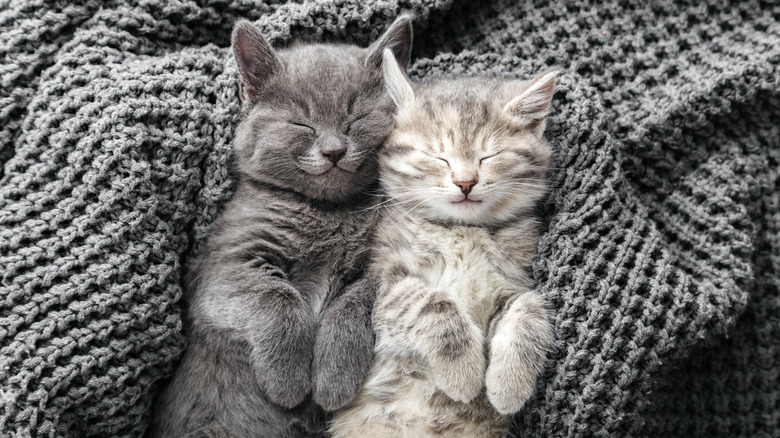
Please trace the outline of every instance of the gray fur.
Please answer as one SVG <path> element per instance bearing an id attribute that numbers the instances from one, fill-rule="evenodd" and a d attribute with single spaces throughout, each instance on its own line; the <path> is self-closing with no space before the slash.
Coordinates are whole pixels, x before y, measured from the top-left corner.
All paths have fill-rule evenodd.
<path id="1" fill-rule="evenodd" d="M 409 76 L 416 78 L 484 74 L 524 77 L 557 62 L 568 71 L 558 84 L 546 134 L 557 153 L 550 175 L 553 189 L 544 206 L 548 218 L 534 263 L 537 291 L 553 304 L 557 338 L 538 392 L 513 429 L 517 437 L 753 438 L 778 436 L 780 409 L 780 2 L 671 1 L 453 1 L 409 0 L 321 1 L 233 0 L 160 2 L 144 0 L 102 1 L 3 1 L 0 13 L 0 227 L 0 388 L 5 396 L 0 411 L 0 435 L 47 438 L 138 437 L 149 427 L 150 402 L 182 352 L 180 273 L 202 247 L 224 201 L 234 190 L 225 162 L 241 112 L 235 85 L 235 66 L 224 49 L 237 16 L 248 16 L 270 41 L 284 45 L 291 37 L 350 37 L 368 42 L 403 9 L 415 10 L 415 54 Z"/>
<path id="2" fill-rule="evenodd" d="M 244 117 L 238 128 L 234 151 L 239 180 L 237 189 L 214 226 L 207 245 L 190 276 L 187 290 L 188 312 L 186 323 L 189 346 L 173 379 L 158 401 L 151 437 L 270 437 L 318 434 L 327 412 L 347 404 L 356 394 L 371 363 L 373 340 L 370 316 L 376 289 L 365 277 L 367 250 L 375 221 L 371 208 L 377 178 L 376 151 L 391 130 L 394 107 L 384 90 L 381 69 L 370 61 L 391 41 L 389 47 L 403 56 L 411 42 L 410 17 L 403 16 L 369 49 L 339 45 L 299 45 L 275 52 L 251 24 L 239 21 L 234 30 L 233 47 L 240 70 Z"/>

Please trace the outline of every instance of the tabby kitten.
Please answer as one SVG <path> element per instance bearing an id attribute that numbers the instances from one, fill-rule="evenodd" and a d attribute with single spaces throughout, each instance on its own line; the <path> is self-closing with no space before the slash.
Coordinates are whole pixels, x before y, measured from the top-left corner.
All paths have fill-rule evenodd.
<path id="1" fill-rule="evenodd" d="M 384 69 L 389 93 L 399 107 L 394 128 L 380 156 L 380 179 L 389 200 L 376 231 L 373 262 L 369 270 L 380 286 L 373 314 L 376 337 L 375 358 L 367 381 L 351 407 L 337 414 L 330 429 L 335 437 L 419 437 L 423 436 L 502 437 L 508 433 L 509 414 L 518 412 L 534 391 L 536 380 L 554 336 L 549 313 L 542 298 L 531 290 L 533 283 L 530 271 L 539 233 L 534 206 L 547 190 L 546 173 L 552 149 L 542 136 L 557 72 L 547 72 L 528 82 L 480 78 L 441 81 L 420 85 L 415 91 L 387 51 Z"/>
<path id="2" fill-rule="evenodd" d="M 402 15 L 370 48 L 325 44 L 299 45 L 275 51 L 252 24 L 243 20 L 234 27 L 232 46 L 239 70 L 243 115 L 236 133 L 234 155 L 238 176 L 237 190 L 223 210 L 190 277 L 186 294 L 188 309 L 185 327 L 189 345 L 174 377 L 158 401 L 151 437 L 277 437 L 306 435 L 324 428 L 324 413 L 342 407 L 354 398 L 370 367 L 374 338 L 370 318 L 376 290 L 365 277 L 369 240 L 376 218 L 364 212 L 376 203 L 368 193 L 377 189 L 376 151 L 391 131 L 395 107 L 385 90 L 381 69 L 383 49 L 392 51 L 403 69 L 409 63 L 412 34 L 410 17 Z"/>

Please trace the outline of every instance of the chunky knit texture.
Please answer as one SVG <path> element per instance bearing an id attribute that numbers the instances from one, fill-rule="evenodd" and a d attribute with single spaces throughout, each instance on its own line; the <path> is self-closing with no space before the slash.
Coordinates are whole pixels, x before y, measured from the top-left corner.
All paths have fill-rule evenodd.
<path id="1" fill-rule="evenodd" d="M 553 64 L 563 67 L 547 133 L 558 154 L 552 174 L 554 189 L 545 205 L 550 227 L 541 240 L 535 274 L 556 315 L 557 342 L 534 399 L 518 417 L 516 433 L 527 436 L 780 437 L 780 70 L 780 8 L 772 2 L 588 2 L 568 0 L 471 2 L 423 0 L 296 2 L 241 0 L 156 2 L 5 0 L 0 7 L 0 419 L 0 437 L 76 437 L 139 436 L 145 431 L 151 399 L 182 350 L 180 278 L 233 186 L 226 164 L 239 111 L 235 66 L 228 48 L 230 27 L 239 16 L 253 20 L 274 44 L 298 38 L 368 42 L 403 10 L 418 15 L 412 77 L 487 73 L 527 77 Z"/>

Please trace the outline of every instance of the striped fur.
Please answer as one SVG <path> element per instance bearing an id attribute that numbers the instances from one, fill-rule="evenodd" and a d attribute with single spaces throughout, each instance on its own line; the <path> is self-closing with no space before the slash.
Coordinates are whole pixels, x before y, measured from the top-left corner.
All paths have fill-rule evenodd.
<path id="1" fill-rule="evenodd" d="M 372 319 L 377 339 L 373 367 L 354 405 L 336 415 L 330 430 L 335 437 L 421 437 L 425 436 L 502 437 L 508 432 L 509 415 L 518 411 L 532 394 L 553 335 L 549 314 L 541 297 L 531 291 L 533 281 L 529 271 L 539 233 L 533 207 L 546 190 L 545 171 L 552 151 L 542 136 L 544 119 L 551 97 L 554 74 L 547 74 L 527 83 L 484 78 L 443 81 L 421 85 L 414 90 L 400 71 L 386 63 L 384 72 L 390 95 L 399 107 L 395 128 L 388 139 L 380 160 L 380 179 L 389 198 L 377 230 L 371 274 L 380 285 Z M 475 183 L 467 194 L 455 183 L 464 181 Z M 471 202 L 454 203 L 462 199 L 475 199 Z"/>

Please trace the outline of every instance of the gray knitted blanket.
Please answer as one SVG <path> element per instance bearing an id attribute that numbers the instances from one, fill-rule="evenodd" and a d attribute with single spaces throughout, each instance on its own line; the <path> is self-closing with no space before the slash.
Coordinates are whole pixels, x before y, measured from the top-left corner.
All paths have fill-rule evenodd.
<path id="1" fill-rule="evenodd" d="M 528 77 L 553 64 L 565 69 L 555 94 L 548 136 L 558 153 L 552 175 L 554 188 L 544 207 L 550 222 L 534 267 L 540 290 L 555 309 L 557 342 L 536 395 L 516 420 L 517 436 L 780 437 L 780 61 L 780 8 L 772 2 L 675 1 L 600 2 L 549 0 L 531 2 L 447 0 L 300 1 L 283 4 L 274 0 L 88 1 L 1 0 L 0 9 L 0 437 L 138 437 L 146 428 L 151 400 L 182 350 L 180 278 L 233 186 L 226 164 L 239 111 L 236 87 L 237 72 L 228 46 L 231 26 L 241 16 L 254 21 L 275 44 L 297 38 L 368 43 L 403 10 L 417 14 L 412 78 L 486 73 Z"/>

